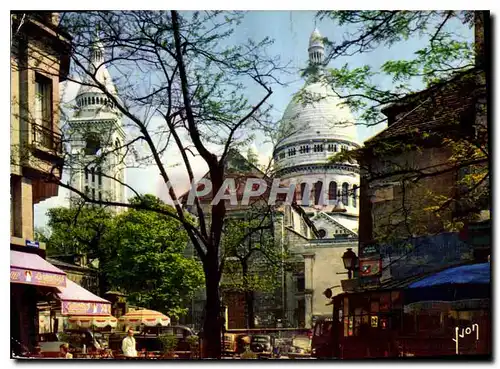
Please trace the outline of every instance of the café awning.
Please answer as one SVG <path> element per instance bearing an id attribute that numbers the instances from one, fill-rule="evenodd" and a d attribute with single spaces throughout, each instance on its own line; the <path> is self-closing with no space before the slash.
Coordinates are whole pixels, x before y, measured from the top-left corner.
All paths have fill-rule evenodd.
<path id="1" fill-rule="evenodd" d="M 97 316 L 108 316 L 111 312 L 111 303 L 108 301 L 94 294 L 72 281 L 68 279 L 67 284 L 65 288 L 59 288 L 60 292 L 57 294 L 61 302 L 61 313 L 64 315 L 74 315 Z"/>
<path id="2" fill-rule="evenodd" d="M 52 287 L 65 288 L 67 283 L 66 273 L 48 262 L 38 255 L 34 254 L 11 250 L 10 253 L 11 262 L 10 267 L 10 279 L 11 283 L 27 284 Z"/>

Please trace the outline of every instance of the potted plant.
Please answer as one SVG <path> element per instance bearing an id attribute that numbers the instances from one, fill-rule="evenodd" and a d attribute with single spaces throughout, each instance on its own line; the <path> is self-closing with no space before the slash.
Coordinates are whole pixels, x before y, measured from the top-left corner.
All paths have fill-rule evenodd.
<path id="1" fill-rule="evenodd" d="M 171 359 L 175 358 L 175 354 L 174 354 L 176 346 L 177 346 L 177 338 L 172 334 L 164 334 L 159 336 L 159 338 L 162 344 L 163 348 L 163 357 L 166 358 Z"/>
<path id="2" fill-rule="evenodd" d="M 199 337 L 195 335 L 194 335 L 187 337 L 187 341 L 189 344 L 191 353 L 190 358 L 194 359 L 195 358 L 199 358 Z"/>
<path id="3" fill-rule="evenodd" d="M 245 348 L 245 352 L 243 352 L 240 356 L 241 359 L 245 360 L 254 359 L 258 359 L 258 355 L 255 353 L 251 351 L 249 346 L 246 346 Z"/>

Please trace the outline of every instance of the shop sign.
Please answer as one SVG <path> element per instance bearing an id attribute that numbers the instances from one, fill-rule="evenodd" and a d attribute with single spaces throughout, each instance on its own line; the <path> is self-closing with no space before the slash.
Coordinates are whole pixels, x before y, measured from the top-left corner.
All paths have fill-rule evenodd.
<path id="1" fill-rule="evenodd" d="M 66 275 L 47 272 L 34 271 L 27 269 L 17 268 L 11 267 L 10 272 L 10 281 L 14 283 L 30 284 L 35 285 L 55 287 L 66 287 Z"/>
<path id="2" fill-rule="evenodd" d="M 377 259 L 380 255 L 380 246 L 377 244 L 363 244 L 359 249 L 359 258 L 368 258 L 377 257 Z"/>
<path id="3" fill-rule="evenodd" d="M 62 314 L 67 315 L 111 315 L 111 305 L 107 303 L 96 303 L 86 302 L 66 301 L 62 301 Z"/>
<path id="4" fill-rule="evenodd" d="M 460 328 L 459 327 L 455 327 L 455 338 L 451 339 L 455 342 L 456 349 L 456 353 L 458 356 L 459 350 L 459 338 L 463 338 L 466 336 L 464 335 L 469 335 L 473 332 L 476 332 L 476 341 L 480 340 L 479 339 L 479 328 L 478 324 L 473 324 L 472 327 L 462 328 L 461 333 L 460 335 L 459 332 Z"/>
<path id="5" fill-rule="evenodd" d="M 360 259 L 359 262 L 359 266 L 360 274 L 362 277 L 371 276 L 375 276 L 380 274 L 382 269 L 382 263 L 381 259 Z"/>

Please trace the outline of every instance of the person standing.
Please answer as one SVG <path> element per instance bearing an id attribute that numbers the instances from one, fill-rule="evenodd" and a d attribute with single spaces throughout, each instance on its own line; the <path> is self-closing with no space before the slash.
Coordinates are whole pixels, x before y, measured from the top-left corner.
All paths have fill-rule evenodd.
<path id="1" fill-rule="evenodd" d="M 69 345 L 66 343 L 60 345 L 60 354 L 62 358 L 67 359 L 72 359 L 73 357 L 74 356 L 70 353 L 69 352 Z"/>
<path id="2" fill-rule="evenodd" d="M 131 329 L 129 329 L 127 335 L 128 336 L 124 338 L 122 342 L 122 348 L 123 354 L 127 357 L 137 357 L 136 342 L 134 336 L 134 331 Z"/>

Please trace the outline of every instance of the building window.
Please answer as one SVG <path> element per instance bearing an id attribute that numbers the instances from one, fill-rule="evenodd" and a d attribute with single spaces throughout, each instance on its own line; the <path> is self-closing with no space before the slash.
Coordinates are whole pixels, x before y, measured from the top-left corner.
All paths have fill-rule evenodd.
<path id="1" fill-rule="evenodd" d="M 342 188 L 342 203 L 346 206 L 348 206 L 348 195 L 349 187 L 348 183 L 343 183 Z"/>
<path id="2" fill-rule="evenodd" d="M 313 151 L 316 152 L 322 152 L 324 151 L 323 144 L 318 144 L 313 146 Z"/>
<path id="3" fill-rule="evenodd" d="M 329 200 L 336 200 L 337 198 L 337 183 L 333 181 L 329 183 L 329 197 L 328 195 Z"/>
<path id="4" fill-rule="evenodd" d="M 88 183 L 89 179 L 89 171 L 87 167 L 86 167 L 84 171 L 85 171 L 85 183 Z"/>
<path id="5" fill-rule="evenodd" d="M 95 183 L 95 170 L 92 166 L 91 171 L 91 179 L 92 183 Z"/>
<path id="6" fill-rule="evenodd" d="M 297 278 L 297 292 L 304 292 L 305 288 L 305 276 L 303 275 L 298 275 Z"/>
<path id="7" fill-rule="evenodd" d="M 95 188 L 92 188 L 92 197 L 91 197 L 94 201 L 95 199 Z"/>
<path id="8" fill-rule="evenodd" d="M 296 150 L 295 148 L 292 148 L 288 149 L 288 154 L 289 156 L 293 156 L 296 155 Z"/>
<path id="9" fill-rule="evenodd" d="M 35 75 L 35 82 L 34 123 L 35 123 L 34 130 L 34 141 L 44 146 L 45 147 L 52 148 L 53 137 L 52 112 L 52 80 L 37 73 Z"/>
<path id="10" fill-rule="evenodd" d="M 102 201 L 102 193 L 100 190 L 98 193 L 98 197 L 99 201 Z"/>
<path id="11" fill-rule="evenodd" d="M 305 197 L 306 183 L 301 183 L 300 187 L 301 189 L 301 202 L 304 203 Z"/>
<path id="12" fill-rule="evenodd" d="M 98 181 L 98 185 L 101 186 L 102 184 L 102 174 L 101 169 L 99 166 L 97 169 Z"/>
<path id="13" fill-rule="evenodd" d="M 352 198 L 353 196 L 353 202 L 352 206 L 355 207 L 357 206 L 358 189 L 358 187 L 357 185 L 353 185 L 353 190 L 352 188 L 353 193 Z"/>
<path id="14" fill-rule="evenodd" d="M 326 237 L 326 231 L 324 229 L 320 229 L 318 232 L 318 236 L 321 240 L 322 239 Z"/>
<path id="15" fill-rule="evenodd" d="M 321 205 L 320 202 L 322 190 L 323 184 L 321 181 L 317 181 L 314 186 L 314 190 L 315 204 L 317 205 Z"/>
<path id="16" fill-rule="evenodd" d="M 52 129 L 52 80 L 48 78 L 36 73 L 35 76 L 35 122 L 39 125 L 47 128 Z"/>

